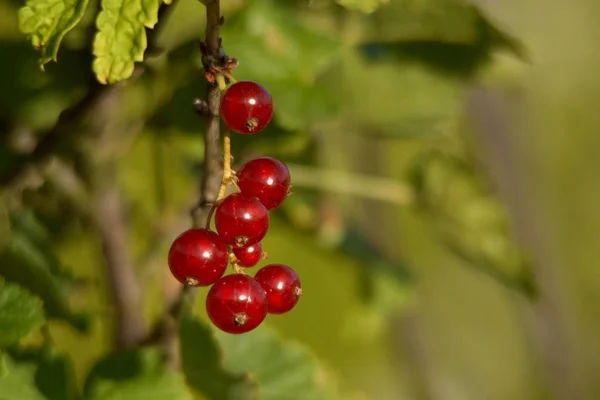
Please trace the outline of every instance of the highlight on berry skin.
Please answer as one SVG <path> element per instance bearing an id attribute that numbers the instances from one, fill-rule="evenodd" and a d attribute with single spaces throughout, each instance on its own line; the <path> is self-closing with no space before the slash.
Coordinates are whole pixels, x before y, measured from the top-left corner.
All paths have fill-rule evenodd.
<path id="1" fill-rule="evenodd" d="M 233 334 L 239 334 L 248 332 L 259 326 L 265 320 L 267 313 L 267 300 L 265 291 L 259 283 L 253 278 L 244 274 L 235 273 L 224 277 L 217 281 L 211 288 L 206 299 L 206 310 L 209 317 L 213 324 L 222 331 Z"/>
<path id="2" fill-rule="evenodd" d="M 190 229 L 180 234 L 173 242 L 168 253 L 168 265 L 174 277 L 181 283 L 192 286 L 208 286 L 212 284 L 222 277 L 226 269 L 228 262 L 227 246 L 220 236 L 215 232 L 205 229 Z"/>
<path id="3" fill-rule="evenodd" d="M 296 272 L 285 264 L 270 264 L 258 269 L 254 276 L 247 275 L 245 271 L 260 264 L 266 257 L 262 244 L 269 228 L 269 212 L 280 206 L 290 194 L 291 184 L 290 172 L 285 163 L 274 158 L 265 156 L 249 160 L 235 173 L 231 168 L 231 163 L 224 160 L 221 183 L 216 200 L 209 213 L 205 222 L 206 229 L 193 228 L 181 233 L 173 242 L 168 253 L 168 265 L 173 276 L 182 284 L 188 286 L 210 286 L 205 302 L 208 317 L 216 328 L 229 334 L 242 334 L 256 329 L 266 318 L 268 314 L 283 314 L 292 310 L 296 305 L 302 292 L 301 282 Z M 261 132 L 270 122 L 273 115 L 273 106 L 271 96 L 266 88 L 255 82 L 247 81 L 236 82 L 232 75 L 218 74 L 214 77 L 222 93 L 220 108 L 220 114 L 226 126 L 223 136 L 223 153 L 229 161 L 231 154 L 231 138 L 226 129 L 241 134 L 251 135 Z M 227 265 L 232 267 L 233 273 L 226 275 Z M 236 191 L 226 196 L 228 188 Z M 214 223 L 215 230 L 208 229 Z M 234 83 L 227 87 L 227 81 Z"/>
<path id="4" fill-rule="evenodd" d="M 266 293 L 267 301 L 268 313 L 273 314 L 283 314 L 288 312 L 295 307 L 302 293 L 301 282 L 297 274 L 293 269 L 286 265 L 280 264 L 270 264 L 260 269 L 255 276 L 256 281 L 262 286 Z"/>
<path id="5" fill-rule="evenodd" d="M 235 193 L 226 197 L 217 207 L 215 213 L 215 222 L 216 230 L 226 243 L 234 247 L 241 247 L 254 245 L 262 240 L 268 231 L 269 221 L 268 211 L 260 201 L 255 197 L 247 195 L 243 193 Z"/>
<path id="6" fill-rule="evenodd" d="M 270 157 L 263 157 L 250 160 L 243 165 L 237 173 L 238 185 L 242 193 L 257 197 L 268 210 L 276 209 L 286 199 L 290 192 L 291 184 L 290 171 L 283 162 Z"/>
<path id="7" fill-rule="evenodd" d="M 265 258 L 265 254 L 262 250 L 262 247 L 260 243 L 256 244 L 239 248 L 234 247 L 232 251 L 237 260 L 236 263 L 237 265 L 242 267 L 247 268 L 253 267 L 257 265 L 259 261 Z"/>
<path id="8" fill-rule="evenodd" d="M 270 93 L 261 85 L 255 82 L 249 81 L 240 81 L 231 85 L 222 95 L 220 113 L 225 124 L 233 131 L 237 133 L 249 135 L 258 133 L 264 129 L 271 121 L 273 114 L 273 105 Z"/>

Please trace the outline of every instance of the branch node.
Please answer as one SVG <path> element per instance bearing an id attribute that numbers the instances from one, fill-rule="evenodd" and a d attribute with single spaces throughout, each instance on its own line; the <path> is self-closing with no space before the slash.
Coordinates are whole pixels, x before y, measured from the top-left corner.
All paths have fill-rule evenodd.
<path id="1" fill-rule="evenodd" d="M 211 115 L 210 109 L 207 101 L 203 99 L 197 98 L 195 100 L 194 98 L 193 106 L 195 111 L 198 115 L 203 117 L 207 117 Z"/>

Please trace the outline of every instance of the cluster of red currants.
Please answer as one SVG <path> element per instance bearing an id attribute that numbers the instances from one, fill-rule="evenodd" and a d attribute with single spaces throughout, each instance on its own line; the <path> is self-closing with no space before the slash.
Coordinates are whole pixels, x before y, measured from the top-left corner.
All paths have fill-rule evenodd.
<path id="1" fill-rule="evenodd" d="M 211 286 L 206 299 L 206 309 L 209 317 L 215 326 L 228 333 L 237 334 L 248 332 L 259 326 L 268 314 L 282 314 L 291 310 L 296 304 L 302 292 L 300 279 L 294 270 L 284 264 L 269 264 L 259 269 L 253 278 L 245 274 L 242 269 L 255 266 L 265 256 L 260 242 L 266 235 L 269 225 L 269 211 L 278 207 L 290 193 L 290 174 L 286 164 L 268 156 L 248 161 L 230 178 L 237 191 L 219 201 L 213 209 L 216 232 L 209 229 L 211 216 L 205 229 L 193 228 L 182 233 L 172 243 L 168 257 L 169 267 L 174 277 L 182 283 L 191 286 Z M 242 81 L 234 83 L 224 92 L 221 102 L 221 115 L 225 123 L 232 131 L 242 134 L 252 134 L 260 132 L 271 121 L 273 110 L 271 96 L 265 88 L 253 82 Z M 233 266 L 234 273 L 224 276 L 228 263 Z"/>

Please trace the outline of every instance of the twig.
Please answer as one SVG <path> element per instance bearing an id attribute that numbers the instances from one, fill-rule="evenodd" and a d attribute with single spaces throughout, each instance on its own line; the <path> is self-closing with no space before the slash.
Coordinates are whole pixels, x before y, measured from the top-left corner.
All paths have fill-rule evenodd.
<path id="1" fill-rule="evenodd" d="M 293 178 L 292 182 L 294 186 L 305 187 L 353 196 L 381 201 L 403 206 L 411 204 L 413 197 L 412 189 L 408 186 L 394 180 L 386 178 L 345 172 L 328 169 L 314 168 L 306 166 L 293 164 L 287 164 Z"/>
<path id="2" fill-rule="evenodd" d="M 128 348 L 138 343 L 146 334 L 141 309 L 141 297 L 140 288 L 129 258 L 127 246 L 127 232 L 126 225 L 123 219 L 121 199 L 120 194 L 116 188 L 104 188 L 97 194 L 96 203 L 97 226 L 100 234 L 111 294 L 116 316 L 115 323 L 115 343 L 117 348 Z"/>
<path id="3" fill-rule="evenodd" d="M 208 82 L 207 108 L 209 113 L 207 126 L 204 135 L 204 168 L 201 180 L 199 201 L 191 212 L 192 222 L 193 227 L 203 227 L 211 208 L 217 198 L 222 179 L 221 153 L 219 144 L 220 130 L 220 90 L 218 85 Z M 166 364 L 170 369 L 178 369 L 180 363 L 177 324 L 180 311 L 184 303 L 193 299 L 193 293 L 191 287 L 185 286 L 178 294 L 166 293 L 165 303 L 168 314 L 159 326 L 159 330 Z M 229 60 L 223 54 L 220 41 L 220 28 L 223 22 L 220 12 L 220 0 L 209 0 L 204 2 L 206 9 L 206 40 L 201 44 L 205 73 L 215 67 L 224 67 L 223 63 Z"/>

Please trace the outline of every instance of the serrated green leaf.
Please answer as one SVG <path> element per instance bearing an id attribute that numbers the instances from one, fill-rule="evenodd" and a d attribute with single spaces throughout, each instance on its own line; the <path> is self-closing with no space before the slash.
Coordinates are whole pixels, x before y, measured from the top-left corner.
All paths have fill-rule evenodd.
<path id="1" fill-rule="evenodd" d="M 84 397 L 89 400 L 192 400 L 191 394 L 187 388 L 183 376 L 178 373 L 166 370 L 159 351 L 155 349 L 144 349 L 119 352 L 110 354 L 101 360 L 93 367 L 86 380 L 84 391 Z"/>
<path id="2" fill-rule="evenodd" d="M 102 8 L 96 19 L 96 24 L 98 31 L 95 36 L 93 46 L 93 53 L 95 57 L 92 67 L 99 82 L 103 84 L 111 84 L 128 78 L 132 75 L 135 62 L 143 61 L 143 56 L 147 46 L 147 40 L 145 28 L 153 28 L 158 20 L 158 10 L 161 0 L 102 0 L 101 4 Z"/>
<path id="3" fill-rule="evenodd" d="M 35 375 L 36 369 L 35 365 L 29 364 L 16 364 L 8 355 L 0 353 L 0 357 L 1 361 L 4 365 L 5 373 L 0 376 L 0 400 L 47 400 L 37 388 L 35 382 Z"/>
<path id="4" fill-rule="evenodd" d="M 55 348 L 47 347 L 38 349 L 16 350 L 10 351 L 11 359 L 20 366 L 27 366 L 35 370 L 34 374 L 35 384 L 39 392 L 48 400 L 71 400 L 78 399 L 77 384 L 72 362 L 66 354 L 58 352 Z"/>
<path id="5" fill-rule="evenodd" d="M 76 26 L 83 16 L 89 0 L 27 0 L 25 6 L 21 7 L 18 14 L 19 24 L 20 30 L 25 34 L 30 36 L 33 47 L 40 50 L 41 54 L 39 62 L 42 67 L 48 62 L 57 60 L 57 55 L 61 41 L 68 32 Z"/>
<path id="6" fill-rule="evenodd" d="M 8 346 L 15 343 L 33 330 L 41 326 L 45 320 L 41 301 L 36 297 L 17 285 L 3 282 L 5 281 L 0 279 L 0 347 Z"/>
<path id="7" fill-rule="evenodd" d="M 390 0 L 336 0 L 337 3 L 351 10 L 357 10 L 366 13 L 371 13 L 375 11 L 380 7 L 390 2 Z"/>
<path id="8" fill-rule="evenodd" d="M 335 393 L 327 379 L 325 371 L 308 350 L 293 342 L 286 342 L 273 331 L 263 326 L 241 336 L 231 335 L 218 331 L 217 336 L 224 353 L 224 364 L 227 369 L 236 373 L 249 373 L 257 384 L 259 400 L 294 400 L 317 399 L 321 400 L 336 399 Z"/>
<path id="9" fill-rule="evenodd" d="M 180 323 L 180 335 L 182 368 L 187 380 L 188 385 L 200 393 L 208 400 L 243 400 L 257 399 L 254 387 L 247 376 L 240 374 L 234 374 L 224 369 L 222 365 L 222 356 L 213 331 L 203 322 L 194 318 L 191 314 L 186 313 Z"/>
<path id="10" fill-rule="evenodd" d="M 69 277 L 61 268 L 56 258 L 50 251 L 51 247 L 48 241 L 48 235 L 43 226 L 36 221 L 34 216 L 26 210 L 11 214 L 11 220 L 13 229 L 10 238 L 10 242 L 0 254 L 3 261 L 0 265 L 0 276 L 4 277 L 7 281 L 17 283 L 42 299 L 47 317 L 61 319 L 69 323 L 81 332 L 85 332 L 89 325 L 90 316 L 82 313 L 74 313 L 70 308 L 68 299 Z"/>

